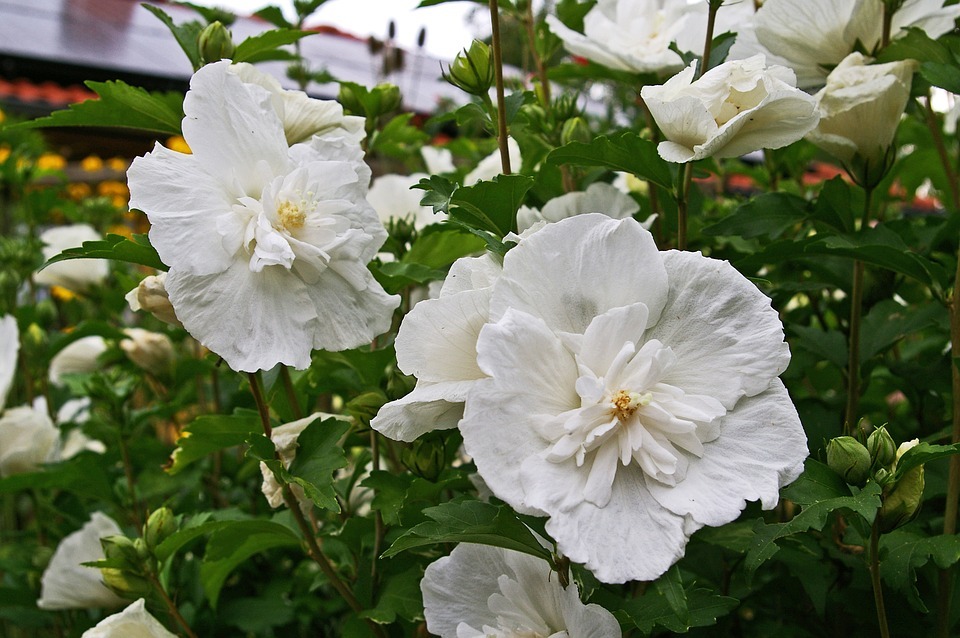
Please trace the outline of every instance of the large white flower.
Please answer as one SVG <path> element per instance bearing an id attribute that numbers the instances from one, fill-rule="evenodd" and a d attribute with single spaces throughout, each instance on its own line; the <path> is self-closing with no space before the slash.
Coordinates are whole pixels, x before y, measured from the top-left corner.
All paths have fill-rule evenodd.
<path id="1" fill-rule="evenodd" d="M 622 635 L 617 621 L 609 611 L 595 604 L 586 605 L 581 602 L 576 585 L 572 583 L 564 589 L 545 561 L 514 551 L 482 545 L 459 544 L 451 553 L 428 566 L 421 583 L 424 605 L 424 613 L 429 631 L 443 638 L 482 638 L 539 637 L 614 638 Z"/>
<path id="2" fill-rule="evenodd" d="M 370 175 L 351 124 L 330 125 L 330 109 L 318 108 L 316 122 L 302 121 L 313 112 L 308 98 L 278 93 L 259 77 L 251 80 L 250 69 L 233 69 L 224 61 L 202 67 L 193 77 L 184 104 L 183 132 L 193 155 L 177 153 L 158 145 L 146 156 L 135 160 L 128 173 L 132 207 L 145 211 L 151 222 L 150 239 L 169 270 L 165 285 L 178 318 L 193 336 L 238 371 L 269 369 L 278 363 L 307 368 L 312 349 L 341 350 L 359 346 L 388 329 L 399 298 L 387 295 L 366 267 L 386 238 L 386 232 L 365 197 Z"/>
<path id="3" fill-rule="evenodd" d="M 109 274 L 109 263 L 102 259 L 79 259 L 54 263 L 34 274 L 34 281 L 38 284 L 52 286 L 61 286 L 75 292 L 83 292 L 101 283 Z M 40 238 L 44 245 L 42 251 L 44 259 L 48 260 L 69 248 L 80 247 L 84 242 L 103 239 L 98 232 L 86 223 L 51 228 L 42 233 Z"/>
<path id="4" fill-rule="evenodd" d="M 402 372 L 418 377 L 414 390 L 402 398 L 384 405 L 371 422 L 373 428 L 394 440 L 412 441 L 426 432 L 456 427 L 463 414 L 463 404 L 470 386 L 484 375 L 477 365 L 476 342 L 481 329 L 489 317 L 489 304 L 493 285 L 500 273 L 500 266 L 490 255 L 461 258 L 453 264 L 443 284 L 438 298 L 421 301 L 404 317 L 395 343 L 398 365 Z"/>
<path id="5" fill-rule="evenodd" d="M 869 65 L 861 53 L 851 53 L 828 76 L 826 85 L 816 96 L 821 116 L 818 126 L 807 135 L 807 139 L 837 158 L 863 182 L 869 183 L 882 177 L 889 164 L 888 151 L 910 95 L 912 76 L 918 64 L 913 60 L 898 61 L 885 64 Z"/>
<path id="6" fill-rule="evenodd" d="M 11 315 L 0 316 L 0 412 L 4 408 L 6 399 L 12 384 L 17 367 L 19 347 L 19 335 L 16 319 Z"/>
<path id="7" fill-rule="evenodd" d="M 614 219 L 621 219 L 632 216 L 641 210 L 639 204 L 631 197 L 612 184 L 601 182 L 595 182 L 582 191 L 567 193 L 549 200 L 540 210 L 523 206 L 518 212 L 517 219 L 518 230 L 522 233 L 539 222 L 555 222 L 576 215 L 592 212 L 602 213 Z"/>
<path id="8" fill-rule="evenodd" d="M 56 454 L 60 434 L 47 413 L 45 399 L 38 397 L 32 406 L 26 405 L 9 409 L 0 414 L 0 477 L 6 477 L 16 474 L 35 471 L 41 464 L 54 460 Z"/>
<path id="9" fill-rule="evenodd" d="M 666 139 L 657 146 L 660 156 L 670 162 L 683 163 L 709 157 L 721 158 L 736 157 L 761 148 L 780 148 L 800 139 L 816 125 L 819 118 L 815 100 L 795 87 L 795 79 L 792 70 L 778 66 L 766 67 L 763 56 L 758 55 L 748 59 L 725 62 L 694 80 L 695 62 L 662 85 L 642 87 L 641 96 Z"/>
<path id="10" fill-rule="evenodd" d="M 392 219 L 400 219 L 411 218 L 416 228 L 421 229 L 430 224 L 446 219 L 446 214 L 434 214 L 432 207 L 419 204 L 425 191 L 410 188 L 424 178 L 429 177 L 424 173 L 414 173 L 410 175 L 387 174 L 374 179 L 367 196 L 369 202 L 377 212 L 381 220 L 385 223 Z"/>
<path id="11" fill-rule="evenodd" d="M 65 537 L 58 545 L 41 579 L 41 596 L 37 602 L 38 608 L 50 610 L 94 608 L 94 607 L 115 608 L 122 606 L 125 601 L 103 585 L 99 568 L 85 566 L 81 563 L 103 560 L 104 555 L 100 539 L 109 536 L 122 534 L 122 530 L 114 520 L 100 512 L 94 512 L 90 520 L 79 530 Z"/>
<path id="12" fill-rule="evenodd" d="M 682 555 L 689 535 L 703 525 L 721 525 L 736 519 L 747 500 L 759 500 L 766 509 L 777 504 L 779 488 L 799 476 L 807 450 L 799 418 L 778 376 L 790 359 L 778 316 L 762 293 L 728 264 L 690 252 L 658 252 L 649 233 L 633 219 L 616 220 L 590 213 L 545 226 L 507 253 L 490 301 L 490 318 L 476 342 L 477 364 L 486 376 L 470 384 L 460 428 L 466 449 L 494 494 L 518 510 L 548 514 L 547 530 L 570 559 L 585 564 L 603 583 L 655 579 Z"/>
<path id="13" fill-rule="evenodd" d="M 49 381 L 55 385 L 60 385 L 63 380 L 63 376 L 68 374 L 87 373 L 95 371 L 100 368 L 98 358 L 109 348 L 102 336 L 91 335 L 72 342 L 55 354 L 51 360 L 49 367 Z"/>
<path id="14" fill-rule="evenodd" d="M 683 0 L 599 0 L 584 18 L 584 32 L 581 34 L 567 27 L 554 16 L 549 14 L 546 19 L 551 31 L 563 40 L 566 49 L 570 52 L 612 69 L 634 72 L 674 73 L 683 67 L 682 58 L 669 47 L 675 42 L 680 50 L 702 54 L 706 34 L 707 18 L 706 3 Z M 718 10 L 715 34 L 733 30 L 734 26 L 753 12 L 752 2 L 727 2 Z"/>
<path id="15" fill-rule="evenodd" d="M 851 53 L 858 44 L 870 53 L 881 43 L 883 0 L 766 0 L 756 14 L 740 31 L 728 59 L 746 58 L 757 53 L 764 53 L 770 62 L 792 68 L 796 73 L 798 87 L 807 88 L 823 85 L 829 71 Z M 960 14 L 960 5 L 943 6 L 945 0 L 907 0 L 892 17 L 891 34 L 894 38 L 904 34 L 909 27 L 920 28 L 933 39 L 954 28 L 954 22 Z"/>
<path id="16" fill-rule="evenodd" d="M 177 638 L 176 634 L 169 631 L 145 609 L 145 600 L 141 598 L 128 606 L 121 612 L 110 616 L 82 634 L 81 638 Z"/>

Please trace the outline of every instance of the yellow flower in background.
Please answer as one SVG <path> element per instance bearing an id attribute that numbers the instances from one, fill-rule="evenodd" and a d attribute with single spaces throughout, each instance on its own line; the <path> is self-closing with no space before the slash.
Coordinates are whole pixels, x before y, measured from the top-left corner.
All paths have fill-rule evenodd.
<path id="1" fill-rule="evenodd" d="M 73 200 L 78 201 L 82 200 L 91 196 L 93 193 L 91 186 L 86 183 L 79 182 L 77 183 L 71 183 L 66 185 L 66 189 L 68 197 Z"/>
<path id="2" fill-rule="evenodd" d="M 131 229 L 126 226 L 118 224 L 111 226 L 107 229 L 107 233 L 110 234 L 120 235 L 129 238 L 131 237 L 133 233 Z"/>
<path id="3" fill-rule="evenodd" d="M 96 172 L 102 170 L 104 166 L 103 160 L 99 157 L 95 155 L 90 155 L 81 160 L 80 166 L 83 171 L 90 172 Z"/>
<path id="4" fill-rule="evenodd" d="M 0 123 L 4 122 L 5 118 L 5 114 L 3 110 L 1 108 L 0 111 Z"/>
<path id="5" fill-rule="evenodd" d="M 187 154 L 192 154 L 190 147 L 182 136 L 172 136 L 166 140 L 165 146 L 171 150 Z"/>
<path id="6" fill-rule="evenodd" d="M 43 154 L 37 159 L 36 166 L 42 170 L 63 170 L 66 166 L 66 161 L 64 157 L 56 153 L 47 152 Z"/>
<path id="7" fill-rule="evenodd" d="M 118 208 L 125 208 L 129 197 L 129 191 L 125 183 L 114 180 L 109 180 L 97 184 L 97 195 L 104 197 L 110 197 L 113 205 Z"/>
<path id="8" fill-rule="evenodd" d="M 74 292 L 64 287 L 57 285 L 53 285 L 50 290 L 51 296 L 55 299 L 61 302 L 67 302 L 76 298 L 77 296 Z"/>
<path id="9" fill-rule="evenodd" d="M 8 146 L 4 145 L 0 147 L 0 164 L 5 163 L 11 154 L 11 150 Z M 0 118 L 0 122 L 2 122 L 2 118 Z"/>
<path id="10" fill-rule="evenodd" d="M 126 171 L 130 163 L 127 159 L 120 157 L 114 157 L 106 160 L 106 166 L 112 170 L 120 172 Z"/>

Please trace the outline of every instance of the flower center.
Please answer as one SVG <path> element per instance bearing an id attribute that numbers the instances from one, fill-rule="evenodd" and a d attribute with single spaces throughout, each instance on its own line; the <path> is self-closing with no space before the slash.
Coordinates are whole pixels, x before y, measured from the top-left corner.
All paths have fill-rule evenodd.
<path id="1" fill-rule="evenodd" d="M 626 424 L 639 408 L 649 404 L 652 399 L 653 395 L 649 392 L 642 394 L 621 389 L 612 397 L 611 401 L 614 416 L 619 420 L 621 424 Z"/>
<path id="2" fill-rule="evenodd" d="M 299 229 L 303 227 L 306 220 L 308 206 L 306 199 L 302 199 L 297 203 L 290 201 L 282 201 L 277 208 L 277 216 L 279 225 L 283 228 L 289 230 Z"/>

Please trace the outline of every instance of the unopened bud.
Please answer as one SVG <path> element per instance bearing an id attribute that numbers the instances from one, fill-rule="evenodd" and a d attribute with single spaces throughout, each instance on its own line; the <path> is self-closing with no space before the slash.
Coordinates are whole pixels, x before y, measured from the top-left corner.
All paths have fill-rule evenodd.
<path id="1" fill-rule="evenodd" d="M 205 27 L 198 37 L 198 47 L 201 59 L 206 65 L 224 59 L 229 59 L 233 56 L 235 48 L 233 42 L 231 32 L 219 21 L 215 21 Z"/>
<path id="2" fill-rule="evenodd" d="M 374 416 L 378 413 L 380 409 L 386 401 L 386 396 L 381 392 L 367 392 L 357 396 L 345 405 L 345 409 L 347 413 L 363 426 L 367 427 Z"/>
<path id="3" fill-rule="evenodd" d="M 142 565 L 142 556 L 133 540 L 122 535 L 113 535 L 99 539 L 104 553 L 105 560 L 115 568 L 119 570 L 139 572 Z"/>
<path id="4" fill-rule="evenodd" d="M 591 135 L 586 123 L 582 118 L 578 116 L 567 120 L 564 122 L 561 133 L 561 143 L 565 144 L 576 141 L 581 142 L 587 142 L 591 140 Z"/>
<path id="5" fill-rule="evenodd" d="M 922 501 L 922 496 L 925 483 L 923 466 L 919 465 L 907 471 L 894 483 L 886 485 L 882 498 L 882 505 L 877 515 L 880 532 L 887 533 L 909 522 L 918 514 Z M 900 444 L 896 452 L 896 458 L 893 471 L 904 453 L 920 442 L 916 439 Z"/>
<path id="6" fill-rule="evenodd" d="M 131 310 L 136 311 L 143 310 L 152 314 L 161 321 L 179 327 L 183 327 L 176 315 L 165 288 L 166 272 L 144 278 L 136 288 L 127 293 L 125 297 Z"/>
<path id="7" fill-rule="evenodd" d="M 445 447 L 442 440 L 426 439 L 417 441 L 410 447 L 403 449 L 401 457 L 402 462 L 415 474 L 431 482 L 436 481 L 445 466 Z"/>
<path id="8" fill-rule="evenodd" d="M 491 62 L 491 53 L 489 47 L 481 41 L 474 39 L 469 48 L 461 51 L 442 76 L 451 84 L 470 94 L 480 96 L 487 94 L 493 82 L 494 76 L 493 66 Z"/>
<path id="9" fill-rule="evenodd" d="M 896 446 L 892 438 L 885 427 L 881 427 L 870 434 L 867 440 L 867 448 L 874 464 L 883 467 L 888 467 L 893 463 L 896 458 Z"/>
<path id="10" fill-rule="evenodd" d="M 871 465 L 871 459 L 868 449 L 851 436 L 840 436 L 829 441 L 826 448 L 827 460 L 827 465 L 844 479 L 849 485 L 863 485 L 868 478 Z"/>
<path id="11" fill-rule="evenodd" d="M 144 526 L 143 538 L 148 548 L 152 550 L 177 531 L 178 525 L 176 517 L 171 509 L 164 507 L 153 511 Z"/>
<path id="12" fill-rule="evenodd" d="M 127 337 L 120 341 L 119 345 L 121 349 L 132 362 L 140 368 L 155 375 L 164 374 L 170 370 L 174 357 L 174 346 L 167 335 L 138 328 L 129 328 L 124 330 Z"/>
<path id="13" fill-rule="evenodd" d="M 149 580 L 132 572 L 115 568 L 100 568 L 102 583 L 119 596 L 129 599 L 135 599 L 148 595 L 152 590 L 151 584 Z"/>

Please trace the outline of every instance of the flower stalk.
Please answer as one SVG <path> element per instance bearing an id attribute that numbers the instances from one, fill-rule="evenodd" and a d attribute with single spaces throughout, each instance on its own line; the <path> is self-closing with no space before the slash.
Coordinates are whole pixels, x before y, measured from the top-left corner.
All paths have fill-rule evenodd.
<path id="1" fill-rule="evenodd" d="M 489 0 L 492 30 L 492 42 L 494 69 L 497 103 L 497 119 L 498 123 L 497 132 L 503 174 L 511 174 L 511 170 L 508 145 L 508 135 L 506 118 L 503 74 L 501 38 L 500 29 L 498 0 Z"/>
<path id="2" fill-rule="evenodd" d="M 880 535 L 879 526 L 879 518 L 876 518 L 872 526 L 869 556 L 869 569 L 874 598 L 881 638 L 890 638 L 890 634 L 887 620 L 880 573 L 879 550 L 879 539 Z"/>
<path id="3" fill-rule="evenodd" d="M 858 419 L 860 387 L 860 339 L 862 315 L 863 282 L 865 265 L 862 261 L 857 259 L 853 265 L 853 277 L 851 289 L 848 343 L 847 394 L 844 421 L 844 434 L 851 435 L 855 432 Z M 865 187 L 865 202 L 861 228 L 865 228 L 869 221 L 870 213 L 872 208 L 873 192 L 873 187 Z"/>
<path id="4" fill-rule="evenodd" d="M 165 604 L 171 616 L 181 628 L 188 638 L 198 638 L 197 635 L 180 613 L 177 606 L 167 593 L 155 574 L 150 574 L 148 578 L 150 582 Z"/>

